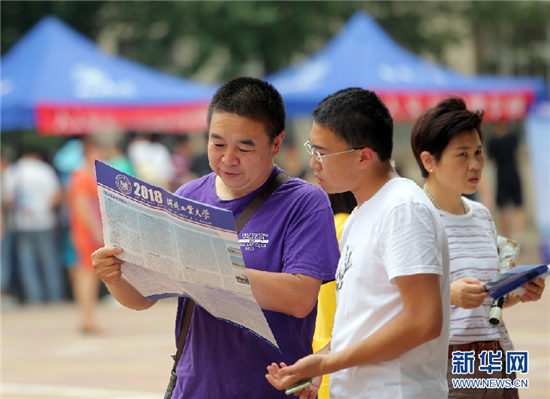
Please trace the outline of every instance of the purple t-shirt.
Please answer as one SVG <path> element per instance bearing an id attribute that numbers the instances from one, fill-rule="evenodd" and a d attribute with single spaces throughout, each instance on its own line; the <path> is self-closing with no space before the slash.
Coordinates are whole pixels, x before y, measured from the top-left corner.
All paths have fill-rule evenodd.
<path id="1" fill-rule="evenodd" d="M 263 311 L 282 353 L 265 341 L 253 334 L 227 322 L 216 319 L 199 306 L 195 305 L 185 347 L 177 369 L 178 378 L 173 398 L 199 399 L 216 398 L 286 398 L 284 391 L 278 391 L 265 380 L 266 367 L 273 362 L 291 364 L 312 352 L 312 344 L 316 315 L 316 307 L 306 318 L 299 318 L 273 311 Z M 333 216 L 328 198 L 322 190 L 300 179 L 291 178 L 275 191 L 249 221 L 239 235 L 241 248 L 247 268 L 268 271 L 307 275 L 326 281 L 333 281 L 339 257 L 339 251 L 335 231 Z M 237 199 L 225 201 L 220 200 L 215 191 L 215 173 L 183 185 L 176 191 L 177 195 L 222 208 L 232 210 L 236 219 L 252 199 L 263 187 L 248 195 Z M 179 297 L 176 324 L 176 343 L 181 327 L 182 315 L 187 299 Z M 282 170 L 276 165 L 270 179 Z"/>

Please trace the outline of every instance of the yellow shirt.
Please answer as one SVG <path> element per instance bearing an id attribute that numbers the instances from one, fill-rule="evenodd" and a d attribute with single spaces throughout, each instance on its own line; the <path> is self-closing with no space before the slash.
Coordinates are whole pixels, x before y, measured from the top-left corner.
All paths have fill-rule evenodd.
<path id="1" fill-rule="evenodd" d="M 312 344 L 313 348 L 313 352 L 317 352 L 330 343 L 336 307 L 335 286 L 335 281 L 332 282 L 322 285 L 320 289 L 318 301 L 318 306 L 315 331 Z M 340 213 L 334 216 L 337 238 L 340 242 L 344 223 L 350 214 Z M 318 399 L 329 399 L 329 375 L 324 375 L 318 394 Z"/>

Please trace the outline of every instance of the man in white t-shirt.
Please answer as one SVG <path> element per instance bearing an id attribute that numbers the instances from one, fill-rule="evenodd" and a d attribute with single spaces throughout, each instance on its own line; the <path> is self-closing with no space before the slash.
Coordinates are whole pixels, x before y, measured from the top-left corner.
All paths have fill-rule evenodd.
<path id="1" fill-rule="evenodd" d="M 138 135 L 129 144 L 127 150 L 128 157 L 136 173 L 137 177 L 149 183 L 168 189 L 170 181 L 174 178 L 175 169 L 169 149 L 160 141 L 158 134 L 152 134 L 150 135 Z"/>
<path id="2" fill-rule="evenodd" d="M 16 162 L 5 169 L 2 175 L 2 199 L 12 214 L 14 227 L 17 236 L 16 247 L 18 262 L 18 273 L 22 283 L 26 301 L 30 303 L 38 303 L 46 301 L 57 302 L 65 299 L 65 286 L 58 245 L 56 239 L 56 216 L 55 209 L 59 204 L 62 198 L 61 185 L 56 173 L 52 166 L 43 160 L 39 150 L 33 149 L 24 150 L 22 155 Z"/>
<path id="3" fill-rule="evenodd" d="M 421 189 L 412 181 L 399 177 L 391 164 L 393 121 L 386 107 L 374 92 L 357 88 L 350 88 L 338 92 L 324 99 L 313 112 L 314 119 L 309 141 L 305 145 L 312 157 L 310 163 L 319 184 L 329 193 L 351 191 L 359 204 L 346 222 L 340 243 L 341 257 L 336 276 L 337 307 L 331 343 L 324 349 L 300 360 L 292 366 L 272 364 L 266 379 L 279 390 L 296 382 L 315 377 L 312 385 L 302 391 L 301 398 L 313 397 L 323 374 L 330 374 L 330 395 L 332 399 L 347 398 L 447 398 L 446 369 L 447 365 L 450 299 L 449 280 L 449 253 L 446 233 L 439 216 Z"/>

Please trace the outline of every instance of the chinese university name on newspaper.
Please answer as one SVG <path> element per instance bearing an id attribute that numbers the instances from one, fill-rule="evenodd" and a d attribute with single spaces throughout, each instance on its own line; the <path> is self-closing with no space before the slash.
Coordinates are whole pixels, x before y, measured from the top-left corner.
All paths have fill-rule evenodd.
<path id="1" fill-rule="evenodd" d="M 96 160 L 97 182 L 105 245 L 120 247 L 124 250 L 119 258 L 124 261 L 122 268 L 123 275 L 140 293 L 149 299 L 157 299 L 176 296 L 188 296 L 215 317 L 236 325 L 247 330 L 278 348 L 275 339 L 261 309 L 252 294 L 236 231 L 232 212 L 174 195 L 163 189 L 149 184 Z"/>

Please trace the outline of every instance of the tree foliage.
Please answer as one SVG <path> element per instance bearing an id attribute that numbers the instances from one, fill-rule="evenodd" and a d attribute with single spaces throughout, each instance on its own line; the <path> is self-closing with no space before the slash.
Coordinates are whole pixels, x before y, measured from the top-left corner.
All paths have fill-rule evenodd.
<path id="1" fill-rule="evenodd" d="M 355 11 L 363 10 L 371 14 L 394 39 L 404 47 L 418 54 L 427 55 L 440 62 L 445 62 L 445 49 L 451 44 L 461 43 L 465 35 L 452 24 L 435 24 L 435 19 L 462 18 L 471 25 L 480 47 L 477 68 L 480 73 L 498 73 L 498 52 L 505 49 L 512 54 L 520 53 L 530 67 L 529 74 L 547 73 L 550 62 L 550 54 L 540 51 L 541 45 L 548 44 L 548 22 L 550 18 L 550 3 L 530 1 L 467 1 L 459 2 L 437 1 L 373 1 L 369 2 L 343 1 L 40 1 L 3 1 L 1 20 L 3 54 L 45 14 L 54 14 L 85 35 L 96 41 L 102 37 L 113 36 L 118 48 L 113 49 L 122 55 L 155 68 L 179 75 L 223 81 L 242 74 L 268 74 L 283 68 L 321 48 L 342 26 Z M 490 57 L 491 53 L 490 46 L 497 55 Z"/>

